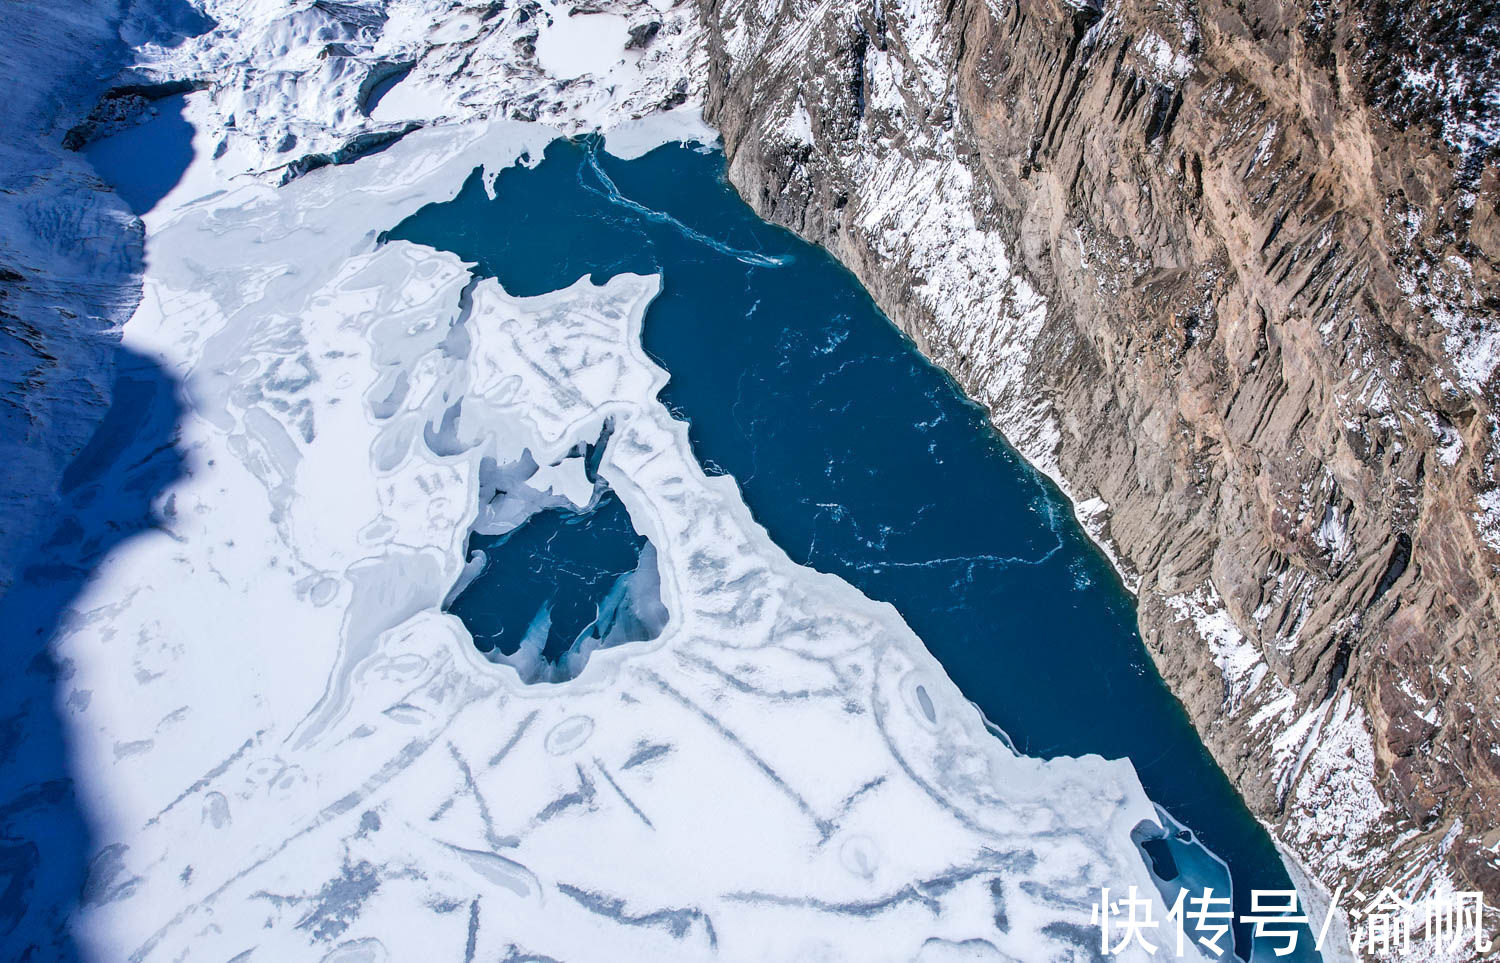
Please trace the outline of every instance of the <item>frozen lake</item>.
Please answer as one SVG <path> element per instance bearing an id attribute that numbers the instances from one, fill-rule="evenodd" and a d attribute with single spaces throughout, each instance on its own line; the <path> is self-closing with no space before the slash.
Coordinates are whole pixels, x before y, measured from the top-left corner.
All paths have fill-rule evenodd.
<path id="1" fill-rule="evenodd" d="M 856 280 L 825 252 L 759 220 L 722 179 L 723 155 L 671 145 L 626 162 L 582 142 L 556 141 L 536 166 L 502 170 L 489 197 L 477 173 L 452 202 L 425 207 L 386 235 L 455 253 L 518 297 L 564 289 L 586 273 L 597 283 L 622 272 L 660 273 L 664 288 L 645 316 L 644 347 L 672 376 L 660 397 L 689 427 L 695 456 L 710 470 L 732 475 L 755 517 L 792 559 L 850 581 L 868 596 L 893 604 L 971 700 L 1027 754 L 1045 757 L 1091 753 L 1131 759 L 1148 794 L 1231 866 L 1237 913 L 1249 911 L 1249 890 L 1291 888 L 1274 847 L 1202 745 L 1183 710 L 1159 677 L 1135 629 L 1133 601 L 1079 528 L 1062 496 L 1010 449 L 979 410 L 882 315 Z M 542 602 L 531 590 L 502 599 L 504 579 L 485 573 L 455 607 L 485 648 L 498 625 L 529 626 Z M 599 587 L 636 564 L 627 551 Z M 496 557 L 524 569 L 528 548 Z M 595 613 L 586 605 L 570 631 L 582 628 Z M 567 605 L 580 604 L 571 586 Z"/>

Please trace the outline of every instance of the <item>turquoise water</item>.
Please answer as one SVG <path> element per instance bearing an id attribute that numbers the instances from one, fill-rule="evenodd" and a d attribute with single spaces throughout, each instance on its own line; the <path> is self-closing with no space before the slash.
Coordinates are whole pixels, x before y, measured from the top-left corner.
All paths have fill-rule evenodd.
<path id="1" fill-rule="evenodd" d="M 477 172 L 453 201 L 424 208 L 386 234 L 456 253 L 519 296 L 561 289 L 588 273 L 598 282 L 623 271 L 662 274 L 664 290 L 645 316 L 644 347 L 672 376 L 661 398 L 689 427 L 695 453 L 708 471 L 732 474 L 753 514 L 793 559 L 845 578 L 869 596 L 893 603 L 968 697 L 1026 753 L 1046 757 L 1092 753 L 1131 759 L 1148 794 L 1230 865 L 1237 912 L 1248 912 L 1250 889 L 1291 888 L 1271 842 L 1206 752 L 1181 707 L 1155 671 L 1135 628 L 1133 603 L 1102 556 L 1078 529 L 1061 494 L 1014 453 L 944 373 L 927 362 L 878 310 L 857 281 L 825 252 L 759 220 L 722 179 L 723 156 L 670 145 L 629 163 L 598 153 L 590 142 L 557 141 L 536 167 L 502 171 L 490 200 Z M 1175 839 L 1171 848 L 1179 869 L 1205 865 Z M 1249 935 L 1240 927 L 1238 946 L 1244 954 Z M 470 621 L 476 639 L 491 630 Z"/>

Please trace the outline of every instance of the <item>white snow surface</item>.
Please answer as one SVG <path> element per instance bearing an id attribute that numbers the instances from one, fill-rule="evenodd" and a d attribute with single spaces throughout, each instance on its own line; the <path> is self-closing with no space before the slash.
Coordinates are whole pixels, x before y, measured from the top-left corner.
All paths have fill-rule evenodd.
<path id="1" fill-rule="evenodd" d="M 700 110 L 692 107 L 684 107 L 669 112 L 651 114 L 639 119 L 623 122 L 612 128 L 604 135 L 604 149 L 610 154 L 624 160 L 637 159 L 663 143 L 674 142 L 699 144 L 701 150 L 718 142 L 718 133 L 703 122 Z"/>
<path id="2" fill-rule="evenodd" d="M 188 474 L 163 497 L 163 528 L 116 550 L 74 606 L 53 646 L 76 669 L 65 704 L 81 786 L 115 875 L 75 921 L 83 946 L 98 959 L 259 958 L 459 959 L 541 954 L 560 959 L 1035 959 L 1093 939 L 1088 909 L 1100 886 L 1155 892 L 1128 831 L 1155 814 L 1128 763 L 1089 757 L 1045 762 L 1015 755 L 997 739 L 894 610 L 835 578 L 792 564 L 749 515 L 731 478 L 706 476 L 656 393 L 667 377 L 640 349 L 640 324 L 660 281 L 630 274 L 533 298 L 514 298 L 449 254 L 375 237 L 423 204 L 453 196 L 476 165 L 493 173 L 541 150 L 558 131 L 531 123 L 436 125 L 354 165 L 322 168 L 277 189 L 255 180 L 159 207 L 148 220 L 146 293 L 124 339 L 181 380 Z M 615 423 L 600 471 L 656 551 L 669 624 L 657 640 L 597 652 L 574 682 L 525 686 L 510 667 L 486 661 L 441 602 L 464 571 L 463 541 L 478 515 L 480 465 L 533 458 L 570 492 L 568 454 Z"/>
<path id="3" fill-rule="evenodd" d="M 1224 607 L 1221 597 L 1210 583 L 1203 583 L 1192 593 L 1165 597 L 1164 603 L 1174 614 L 1177 621 L 1190 620 L 1197 634 L 1205 640 L 1224 681 L 1224 710 L 1231 717 L 1239 713 L 1250 696 L 1269 675 L 1277 699 L 1286 691 L 1269 669 L 1259 651 L 1244 637 Z"/>
<path id="4" fill-rule="evenodd" d="M 217 169 L 254 175 L 282 172 L 301 158 L 345 152 L 362 137 L 397 135 L 415 126 L 481 119 L 520 119 L 547 122 L 569 133 L 609 129 L 683 103 L 686 114 L 696 114 L 707 70 L 700 29 L 688 3 L 661 9 L 646 0 L 607 0 L 573 16 L 571 6 L 550 3 L 463 7 L 444 0 L 292 0 L 203 0 L 217 28 L 175 47 L 139 49 L 139 72 L 158 80 L 191 79 L 208 83 L 214 110 L 200 121 L 221 152 Z M 654 21 L 662 25 L 644 49 L 624 50 L 628 29 Z M 371 107 L 369 94 L 383 78 L 400 77 Z"/>
<path id="5" fill-rule="evenodd" d="M 547 27 L 540 32 L 537 47 L 538 62 L 551 74 L 561 79 L 571 79 L 592 73 L 608 73 L 616 66 L 625 62 L 628 27 L 625 17 L 609 14 L 574 14 L 554 9 Z"/>
<path id="6" fill-rule="evenodd" d="M 814 142 L 811 119 L 804 102 L 799 98 L 795 104 L 793 111 L 785 120 L 781 126 L 780 133 L 793 143 L 811 146 Z"/>

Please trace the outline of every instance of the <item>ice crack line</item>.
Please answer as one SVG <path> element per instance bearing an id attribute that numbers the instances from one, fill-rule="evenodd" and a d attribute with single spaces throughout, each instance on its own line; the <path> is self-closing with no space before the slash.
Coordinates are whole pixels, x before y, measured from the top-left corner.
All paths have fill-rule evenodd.
<path id="1" fill-rule="evenodd" d="M 579 171 L 579 183 L 582 188 L 603 197 L 611 203 L 628 209 L 651 221 L 669 225 L 683 235 L 716 251 L 750 265 L 760 267 L 779 267 L 794 261 L 793 255 L 769 255 L 737 248 L 696 231 L 669 214 L 649 208 L 623 195 L 615 184 L 598 163 L 595 147 L 591 144 L 587 147 L 585 164 L 602 185 L 603 189 L 589 184 L 583 175 L 583 166 Z"/>
<path id="2" fill-rule="evenodd" d="M 1063 546 L 1061 540 L 1039 558 L 1032 559 L 1016 556 L 976 555 L 938 558 L 920 561 L 897 561 L 881 560 L 857 563 L 854 568 L 861 571 L 891 568 L 931 568 L 952 565 L 968 565 L 991 564 L 1003 567 L 1015 565 L 1026 566 L 1038 566 L 1050 560 Z"/>

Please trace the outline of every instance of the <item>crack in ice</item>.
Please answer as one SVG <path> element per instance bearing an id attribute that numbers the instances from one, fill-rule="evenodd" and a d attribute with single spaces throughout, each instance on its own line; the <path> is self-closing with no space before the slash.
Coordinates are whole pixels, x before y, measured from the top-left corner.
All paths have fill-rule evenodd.
<path id="1" fill-rule="evenodd" d="M 695 230 L 669 214 L 649 208 L 623 195 L 598 162 L 595 144 L 590 140 L 585 156 L 585 165 L 599 181 L 603 189 L 590 185 L 584 177 L 584 165 L 579 168 L 579 184 L 583 189 L 602 197 L 611 203 L 630 210 L 651 221 L 668 225 L 683 235 L 713 250 L 752 266 L 761 267 L 779 267 L 793 262 L 793 255 L 770 255 L 734 247 Z"/>

